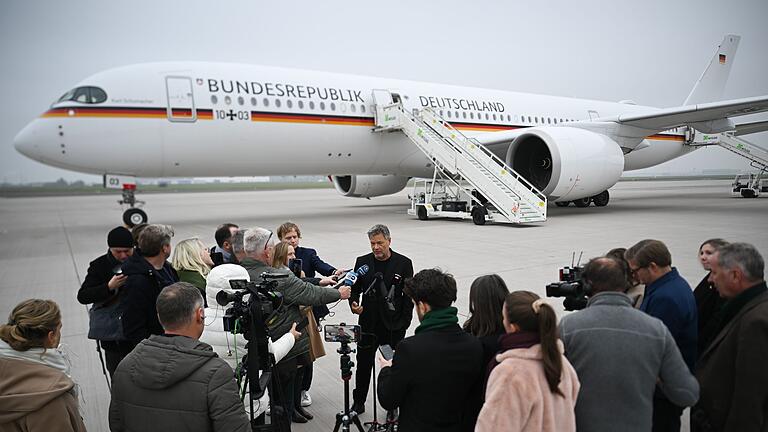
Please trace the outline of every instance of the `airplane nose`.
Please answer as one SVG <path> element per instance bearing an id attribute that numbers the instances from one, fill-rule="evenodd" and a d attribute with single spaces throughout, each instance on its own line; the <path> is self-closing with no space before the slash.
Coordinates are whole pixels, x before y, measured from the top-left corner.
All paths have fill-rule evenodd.
<path id="1" fill-rule="evenodd" d="M 39 120 L 35 120 L 30 123 L 21 130 L 15 137 L 13 141 L 14 146 L 17 151 L 25 156 L 35 160 L 41 160 L 43 151 L 42 146 L 45 142 L 39 123 Z"/>

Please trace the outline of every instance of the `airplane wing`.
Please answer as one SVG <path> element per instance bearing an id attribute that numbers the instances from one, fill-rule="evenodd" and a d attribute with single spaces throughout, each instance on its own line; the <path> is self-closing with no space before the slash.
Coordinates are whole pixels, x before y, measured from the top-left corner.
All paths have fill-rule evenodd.
<path id="1" fill-rule="evenodd" d="M 734 129 L 735 125 L 728 118 L 732 117 L 768 111 L 768 95 L 748 98 L 676 107 L 656 110 L 641 114 L 626 114 L 598 119 L 597 121 L 618 123 L 623 126 L 629 126 L 656 132 L 666 130 L 685 125 L 689 125 L 706 133 L 716 133 Z"/>
<path id="2" fill-rule="evenodd" d="M 744 135 L 766 131 L 768 131 L 768 121 L 757 121 L 759 122 L 754 122 L 738 124 L 736 126 L 736 130 L 735 135 L 739 136 Z"/>

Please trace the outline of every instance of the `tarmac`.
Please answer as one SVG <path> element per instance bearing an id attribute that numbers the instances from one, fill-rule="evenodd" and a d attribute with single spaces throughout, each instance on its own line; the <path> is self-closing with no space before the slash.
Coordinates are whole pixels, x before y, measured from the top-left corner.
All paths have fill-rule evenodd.
<path id="1" fill-rule="evenodd" d="M 457 305 L 462 323 L 468 313 L 468 289 L 475 277 L 497 272 L 512 290 L 529 290 L 544 296 L 546 285 L 557 280 L 558 268 L 571 264 L 572 256 L 582 255 L 581 264 L 616 247 L 627 247 L 644 238 L 662 239 L 672 251 L 673 263 L 693 287 L 706 275 L 696 259 L 700 242 L 715 237 L 752 243 L 768 258 L 768 197 L 753 199 L 730 198 L 728 181 L 699 180 L 695 181 L 625 181 L 611 188 L 611 202 L 604 208 L 549 207 L 549 219 L 543 223 L 522 226 L 498 225 L 477 226 L 468 221 L 431 219 L 425 222 L 406 215 L 409 191 L 370 200 L 342 198 L 333 190 L 300 190 L 179 194 L 155 194 L 143 197 L 151 222 L 170 224 L 175 228 L 174 242 L 195 236 L 212 246 L 214 229 L 222 222 L 233 222 L 243 227 L 260 226 L 273 229 L 288 219 L 302 227 L 302 245 L 315 248 L 322 259 L 338 267 L 351 268 L 356 257 L 370 252 L 366 231 L 376 223 L 386 224 L 392 232 L 392 249 L 411 257 L 415 270 L 438 267 L 454 275 L 459 286 Z M 106 232 L 121 223 L 121 209 L 114 196 L 57 197 L 0 199 L 0 316 L 5 317 L 18 302 L 31 297 L 53 299 L 61 306 L 63 315 L 62 342 L 71 356 L 73 377 L 80 386 L 81 409 L 89 431 L 108 431 L 109 392 L 93 342 L 87 339 L 87 309 L 76 301 L 76 294 L 90 261 L 106 251 Z M 311 412 L 316 418 L 305 425 L 294 425 L 293 431 L 333 430 L 336 413 L 343 407 L 343 383 L 340 377 L 338 344 L 326 343 L 327 355 L 315 362 Z M 357 323 L 344 301 L 334 308 L 325 323 Z M 361 416 L 363 423 L 373 420 L 372 399 L 369 395 L 366 413 Z M 548 299 L 562 316 L 561 299 Z M 409 335 L 419 322 L 414 316 Z M 384 418 L 383 410 L 378 411 L 379 422 Z"/>

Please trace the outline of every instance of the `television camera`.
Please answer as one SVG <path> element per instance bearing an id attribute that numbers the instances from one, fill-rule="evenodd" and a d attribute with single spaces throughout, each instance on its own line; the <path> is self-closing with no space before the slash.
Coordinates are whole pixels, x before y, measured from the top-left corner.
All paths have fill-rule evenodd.
<path id="1" fill-rule="evenodd" d="M 559 269 L 559 281 L 546 285 L 546 295 L 549 297 L 564 297 L 563 304 L 566 311 L 572 311 L 584 309 L 587 305 L 588 300 L 589 286 L 583 279 L 584 266 L 579 265 L 583 252 L 579 255 L 579 259 L 574 265 L 575 251 L 572 257 L 571 266 L 567 266 Z"/>

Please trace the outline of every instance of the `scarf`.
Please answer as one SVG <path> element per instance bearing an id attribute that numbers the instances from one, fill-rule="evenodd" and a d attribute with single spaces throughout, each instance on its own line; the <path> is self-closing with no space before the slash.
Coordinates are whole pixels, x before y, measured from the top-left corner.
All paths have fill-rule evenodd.
<path id="1" fill-rule="evenodd" d="M 419 326 L 415 330 L 415 335 L 427 330 L 438 329 L 452 326 L 458 324 L 457 308 L 453 307 L 446 307 L 448 308 L 434 309 L 425 314 Z"/>
<path id="2" fill-rule="evenodd" d="M 72 379 L 70 371 L 71 364 L 69 359 L 59 347 L 54 349 L 32 348 L 26 351 L 17 351 L 0 338 L 0 357 L 5 358 L 27 361 L 47 366 L 63 372 L 68 377 Z"/>
<path id="3" fill-rule="evenodd" d="M 497 354 L 513 349 L 528 348 L 540 343 L 540 337 L 538 332 L 520 331 L 518 332 L 505 334 L 499 337 L 499 346 L 500 348 Z M 496 359 L 496 355 L 494 354 L 487 367 L 486 384 L 492 371 L 499 363 Z"/>

